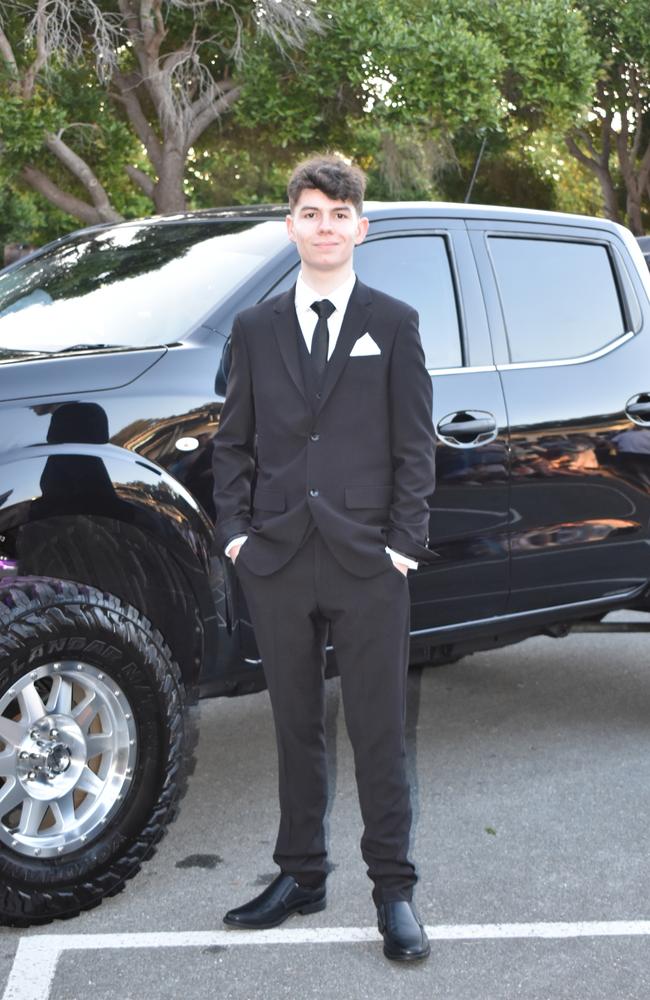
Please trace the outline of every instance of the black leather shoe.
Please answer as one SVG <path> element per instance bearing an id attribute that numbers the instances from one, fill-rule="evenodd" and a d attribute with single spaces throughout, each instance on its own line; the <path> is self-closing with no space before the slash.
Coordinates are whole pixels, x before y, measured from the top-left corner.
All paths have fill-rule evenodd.
<path id="1" fill-rule="evenodd" d="M 423 927 L 416 915 L 411 903 L 404 900 L 383 902 L 377 907 L 378 919 L 378 928 L 384 939 L 384 955 L 391 960 L 406 961 L 426 958 L 430 952 L 430 945 Z"/>
<path id="2" fill-rule="evenodd" d="M 325 880 L 316 888 L 301 887 L 291 875 L 279 874 L 262 893 L 244 905 L 228 911 L 223 919 L 228 926 L 251 929 L 264 929 L 277 926 L 282 923 L 293 913 L 307 914 L 323 910 L 326 904 Z"/>

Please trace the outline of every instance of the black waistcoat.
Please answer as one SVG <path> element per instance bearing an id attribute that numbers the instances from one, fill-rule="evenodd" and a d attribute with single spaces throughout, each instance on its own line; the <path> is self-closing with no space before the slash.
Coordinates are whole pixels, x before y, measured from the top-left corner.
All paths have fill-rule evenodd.
<path id="1" fill-rule="evenodd" d="M 298 341 L 300 362 L 304 386 L 308 400 L 313 411 L 315 412 L 320 387 L 306 343 L 296 314 L 294 309 L 294 318 L 296 334 Z"/>

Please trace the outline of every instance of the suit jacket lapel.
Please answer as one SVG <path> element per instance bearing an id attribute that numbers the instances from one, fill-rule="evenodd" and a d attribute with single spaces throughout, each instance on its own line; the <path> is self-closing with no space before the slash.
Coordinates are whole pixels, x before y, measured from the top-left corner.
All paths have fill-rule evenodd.
<path id="1" fill-rule="evenodd" d="M 331 393 L 347 363 L 353 346 L 356 341 L 366 330 L 371 310 L 371 294 L 369 288 L 357 279 L 347 306 L 335 348 L 326 366 L 324 379 L 317 411 L 320 411 Z"/>
<path id="2" fill-rule="evenodd" d="M 298 326 L 295 310 L 295 284 L 287 292 L 280 296 L 275 304 L 272 319 L 272 324 L 282 358 L 293 381 L 307 403 L 307 397 L 303 381 L 299 353 L 299 346 L 295 330 Z"/>

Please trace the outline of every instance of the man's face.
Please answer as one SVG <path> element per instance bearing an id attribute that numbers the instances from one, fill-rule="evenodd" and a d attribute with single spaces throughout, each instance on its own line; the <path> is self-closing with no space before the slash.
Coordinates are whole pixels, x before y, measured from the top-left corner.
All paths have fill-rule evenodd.
<path id="1" fill-rule="evenodd" d="M 295 242 L 303 264 L 313 269 L 326 272 L 340 269 L 351 262 L 354 246 L 362 243 L 368 228 L 368 219 L 359 215 L 351 202 L 331 199 L 318 189 L 304 189 L 291 214 L 286 217 L 289 238 Z"/>

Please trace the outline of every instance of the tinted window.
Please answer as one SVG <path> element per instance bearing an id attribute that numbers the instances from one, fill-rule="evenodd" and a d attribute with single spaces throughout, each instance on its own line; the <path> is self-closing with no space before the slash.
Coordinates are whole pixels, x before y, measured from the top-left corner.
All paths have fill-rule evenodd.
<path id="1" fill-rule="evenodd" d="M 355 270 L 362 281 L 408 303 L 418 311 L 420 319 L 420 332 L 428 368 L 456 367 L 462 364 L 462 357 L 458 314 L 452 276 L 444 236 L 415 236 L 381 238 L 361 244 L 355 251 Z"/>
<path id="2" fill-rule="evenodd" d="M 286 229 L 282 222 L 245 223 L 185 222 L 170 224 L 134 224 L 77 236 L 0 276 L 0 359 L 24 353 L 57 352 L 79 345 L 98 346 L 151 346 L 173 342 L 198 323 L 261 263 L 287 243 Z"/>
<path id="3" fill-rule="evenodd" d="M 604 347 L 625 332 L 620 302 L 608 252 L 605 246 L 578 242 L 515 238 L 491 237 L 489 243 L 498 285 L 512 362 L 559 360 L 587 355 Z"/>

